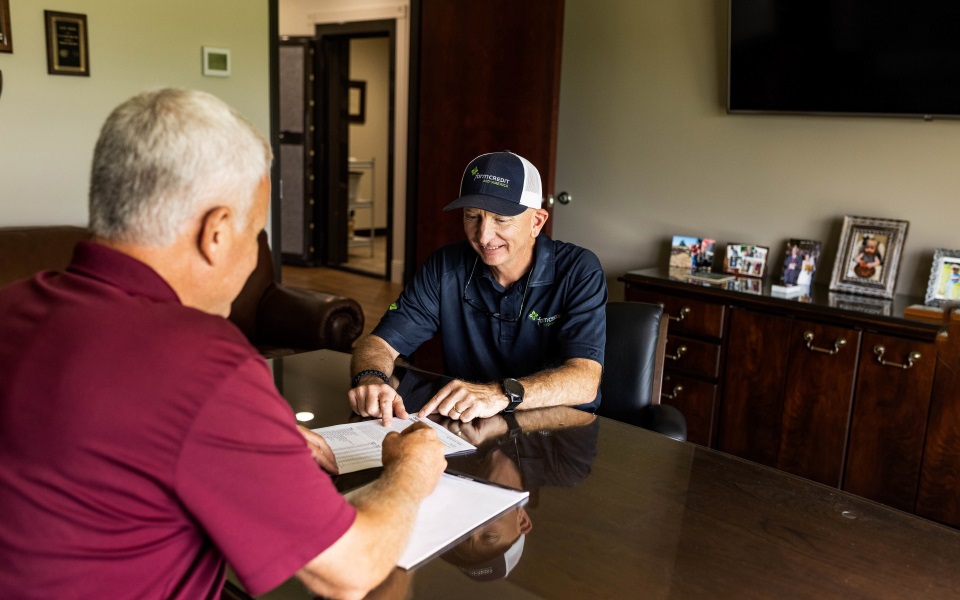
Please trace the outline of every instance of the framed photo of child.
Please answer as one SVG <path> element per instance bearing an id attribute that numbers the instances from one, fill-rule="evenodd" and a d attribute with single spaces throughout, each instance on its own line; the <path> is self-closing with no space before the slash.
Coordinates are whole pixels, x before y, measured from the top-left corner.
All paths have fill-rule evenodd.
<path id="1" fill-rule="evenodd" d="M 935 249 L 925 300 L 925 304 L 929 306 L 939 306 L 943 302 L 949 300 L 960 300 L 960 250 L 942 249 Z"/>
<path id="2" fill-rule="evenodd" d="M 845 216 L 830 285 L 830 290 L 886 298 L 893 298 L 897 273 L 909 223 L 907 221 L 850 216 Z"/>

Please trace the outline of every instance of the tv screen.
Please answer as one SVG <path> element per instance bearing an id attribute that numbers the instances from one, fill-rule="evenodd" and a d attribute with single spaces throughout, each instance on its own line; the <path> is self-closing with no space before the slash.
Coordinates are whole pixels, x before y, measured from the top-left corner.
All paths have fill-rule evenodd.
<path id="1" fill-rule="evenodd" d="M 960 1 L 939 0 L 730 0 L 728 75 L 728 111 L 737 112 L 817 113 L 960 118 Z"/>

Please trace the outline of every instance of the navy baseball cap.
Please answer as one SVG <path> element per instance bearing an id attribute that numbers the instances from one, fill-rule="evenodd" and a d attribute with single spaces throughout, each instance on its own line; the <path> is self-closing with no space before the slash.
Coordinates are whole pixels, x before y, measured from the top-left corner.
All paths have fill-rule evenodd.
<path id="1" fill-rule="evenodd" d="M 482 154 L 470 161 L 463 173 L 459 197 L 444 208 L 445 211 L 461 208 L 475 208 L 506 216 L 517 216 L 528 208 L 540 208 L 542 204 L 542 191 L 540 175 L 537 169 L 529 161 L 518 155 L 508 151 Z"/>

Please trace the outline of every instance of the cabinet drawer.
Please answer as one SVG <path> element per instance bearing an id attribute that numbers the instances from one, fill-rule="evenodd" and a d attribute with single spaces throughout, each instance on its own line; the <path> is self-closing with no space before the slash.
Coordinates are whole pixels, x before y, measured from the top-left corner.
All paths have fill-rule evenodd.
<path id="1" fill-rule="evenodd" d="M 694 443 L 710 447 L 713 441 L 713 429 L 715 402 L 717 391 L 717 385 L 681 375 L 671 373 L 664 376 L 661 399 L 661 403 L 675 407 L 682 413 L 685 419 L 688 433 L 687 440 Z"/>
<path id="2" fill-rule="evenodd" d="M 712 378 L 717 378 L 719 373 L 720 351 L 720 344 L 708 342 L 678 336 L 668 335 L 666 354 L 665 369 L 672 371 L 682 372 Z"/>
<path id="3" fill-rule="evenodd" d="M 638 289 L 632 286 L 628 286 L 625 296 L 628 301 L 636 301 L 653 303 L 662 305 L 666 314 L 670 317 L 669 331 L 675 333 L 683 333 L 716 338 L 720 338 L 723 330 L 724 305 L 686 298 L 675 297 L 667 294 Z"/>

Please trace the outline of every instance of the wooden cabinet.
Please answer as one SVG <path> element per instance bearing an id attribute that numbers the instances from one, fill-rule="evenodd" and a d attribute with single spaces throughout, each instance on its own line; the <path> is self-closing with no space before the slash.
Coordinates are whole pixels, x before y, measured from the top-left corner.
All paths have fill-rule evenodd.
<path id="1" fill-rule="evenodd" d="M 914 511 L 921 473 L 936 360 L 938 324 L 904 320 L 901 307 L 919 300 L 910 297 L 885 302 L 835 294 L 817 288 L 806 302 L 699 285 L 671 276 L 668 270 L 653 269 L 625 274 L 626 300 L 661 303 L 671 318 L 663 402 L 678 407 L 688 420 L 689 440 L 909 511 Z"/>
<path id="2" fill-rule="evenodd" d="M 703 301 L 695 298 L 669 295 L 640 289 L 631 289 L 626 299 L 661 304 L 670 319 L 666 352 L 667 356 L 661 402 L 675 407 L 683 413 L 687 422 L 687 440 L 706 446 L 712 446 L 721 350 L 721 338 L 724 327 L 725 307 L 721 304 Z"/>

